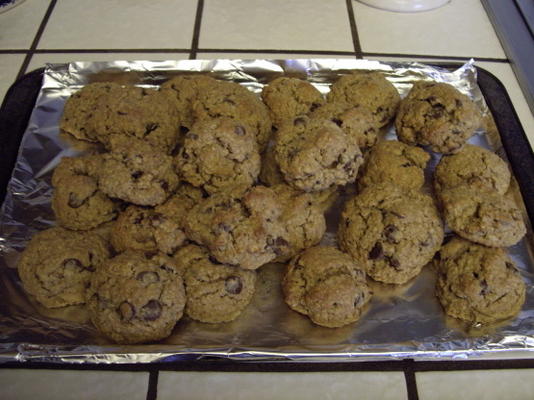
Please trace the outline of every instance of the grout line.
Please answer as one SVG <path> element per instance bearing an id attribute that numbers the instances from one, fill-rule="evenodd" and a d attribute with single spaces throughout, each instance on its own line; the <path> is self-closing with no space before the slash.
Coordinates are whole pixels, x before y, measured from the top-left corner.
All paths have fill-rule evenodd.
<path id="1" fill-rule="evenodd" d="M 33 53 L 37 47 L 46 26 L 56 4 L 57 0 L 51 0 L 47 10 L 43 18 L 36 34 L 28 52 L 22 64 L 18 74 L 17 79 L 21 77 L 25 73 L 33 55 Z"/>
<path id="2" fill-rule="evenodd" d="M 159 373 L 158 369 L 150 369 L 149 376 L 148 388 L 147 393 L 146 400 L 156 400 L 157 398 L 157 389 L 159 377 Z"/>
<path id="3" fill-rule="evenodd" d="M 198 0 L 194 26 L 193 35 L 190 54 L 189 59 L 196 59 L 198 50 L 199 39 L 203 12 L 204 6 L 204 0 Z"/>
<path id="4" fill-rule="evenodd" d="M 405 360 L 404 374 L 405 378 L 408 400 L 419 400 L 416 380 L 416 376 L 413 368 L 414 360 Z"/>
<path id="5" fill-rule="evenodd" d="M 355 18 L 352 2 L 352 0 L 346 0 L 346 3 L 348 15 L 351 31 L 353 44 L 356 55 L 356 58 L 363 58 L 362 55 L 361 42 L 360 44 L 359 35 L 357 29 Z"/>

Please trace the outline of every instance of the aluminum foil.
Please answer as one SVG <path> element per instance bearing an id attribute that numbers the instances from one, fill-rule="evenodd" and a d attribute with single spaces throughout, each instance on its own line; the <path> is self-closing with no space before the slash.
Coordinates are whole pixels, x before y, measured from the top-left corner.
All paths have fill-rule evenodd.
<path id="1" fill-rule="evenodd" d="M 420 276 L 408 284 L 396 287 L 373 283 L 374 297 L 362 319 L 354 324 L 335 329 L 314 326 L 308 318 L 289 309 L 282 300 L 280 280 L 284 264 L 269 264 L 259 268 L 259 284 L 251 304 L 237 320 L 223 324 L 203 324 L 185 318 L 178 322 L 171 336 L 156 344 L 119 346 L 109 342 L 92 327 L 83 306 L 47 310 L 24 293 L 17 274 L 17 260 L 32 235 L 54 224 L 50 203 L 51 193 L 51 172 L 63 156 L 79 155 L 86 150 L 59 134 L 58 124 L 65 101 L 72 93 L 89 82 L 108 81 L 131 83 L 146 87 L 156 87 L 171 76 L 186 73 L 208 73 L 216 78 L 236 81 L 258 94 L 266 82 L 282 74 L 308 79 L 325 95 L 337 77 L 356 69 L 381 70 L 404 96 L 416 80 L 435 80 L 450 83 L 473 98 L 485 114 L 489 112 L 476 81 L 476 70 L 473 60 L 455 71 L 414 63 L 385 63 L 376 61 L 319 59 L 314 60 L 192 60 L 155 62 L 145 61 L 85 62 L 50 65 L 46 68 L 43 85 L 23 139 L 0 217 L 0 362 L 19 360 L 73 363 L 140 363 L 221 358 L 243 361 L 274 361 L 331 362 L 411 358 L 420 359 L 465 359 L 530 357 L 534 348 L 534 288 L 531 231 L 523 241 L 508 250 L 527 283 L 527 299 L 522 311 L 515 319 L 490 327 L 467 326 L 445 317 L 434 294 L 435 271 L 432 265 L 426 266 Z M 478 131 L 469 142 L 494 150 L 505 157 L 499 138 L 490 131 Z M 343 197 L 327 215 L 329 230 L 325 236 L 325 242 L 333 243 Z M 396 135 L 392 127 L 384 136 L 391 139 Z M 432 154 L 431 171 L 440 155 Z"/>

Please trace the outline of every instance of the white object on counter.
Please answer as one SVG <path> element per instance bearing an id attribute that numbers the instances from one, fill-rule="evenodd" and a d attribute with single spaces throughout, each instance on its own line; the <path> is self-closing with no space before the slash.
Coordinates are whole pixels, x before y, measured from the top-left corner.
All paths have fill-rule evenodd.
<path id="1" fill-rule="evenodd" d="M 415 12 L 426 11 L 434 9 L 443 6 L 451 0 L 357 0 L 360 2 L 376 8 L 379 8 L 384 10 L 400 12 Z"/>

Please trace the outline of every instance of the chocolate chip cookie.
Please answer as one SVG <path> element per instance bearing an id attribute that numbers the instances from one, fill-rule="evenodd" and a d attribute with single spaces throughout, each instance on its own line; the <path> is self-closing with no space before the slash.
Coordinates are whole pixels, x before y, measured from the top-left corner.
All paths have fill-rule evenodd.
<path id="1" fill-rule="evenodd" d="M 512 200 L 492 190 L 484 190 L 468 185 L 464 185 L 441 191 L 439 196 L 443 210 L 444 219 L 450 228 L 460 236 L 474 242 L 493 247 L 507 247 L 518 243 L 526 233 L 526 228 L 521 211 Z"/>
<path id="2" fill-rule="evenodd" d="M 427 164 L 430 159 L 430 155 L 422 149 L 417 147 L 408 145 L 398 141 L 382 141 L 375 146 L 369 154 L 362 168 L 362 173 L 358 181 L 359 188 L 362 188 L 381 183 L 389 183 L 407 189 L 418 189 L 422 188 L 425 182 L 424 170 Z"/>
<path id="3" fill-rule="evenodd" d="M 266 263 L 287 252 L 288 243 L 284 238 L 285 231 L 279 219 L 282 212 L 282 207 L 279 203 L 273 190 L 263 186 L 254 186 L 243 197 L 222 193 L 215 194 L 203 200 L 191 210 L 184 224 L 187 237 L 191 240 L 208 248 L 212 256 L 219 262 L 236 266 L 246 269 L 255 269 Z"/>
<path id="4" fill-rule="evenodd" d="M 102 192 L 98 188 L 97 180 L 94 174 L 97 169 L 98 157 L 89 156 L 77 158 L 66 157 L 62 158 L 52 177 L 52 181 L 54 188 L 51 204 L 58 224 L 66 228 L 76 230 L 90 230 L 103 223 L 113 220 L 117 214 L 117 204 Z"/>
<path id="5" fill-rule="evenodd" d="M 468 185 L 472 187 L 479 187 L 486 190 L 494 190 L 501 194 L 506 193 L 510 185 L 511 173 L 505 161 L 496 154 L 482 147 L 466 144 L 462 150 L 455 154 L 443 156 L 436 168 L 434 174 L 434 186 L 437 192 L 440 192 L 446 188 L 452 188 L 462 185 Z"/>
<path id="6" fill-rule="evenodd" d="M 213 118 L 215 119 L 201 120 L 197 121 L 186 135 L 183 145 L 175 159 L 175 166 L 180 178 L 195 186 L 203 189 L 210 194 L 222 191 L 228 192 L 235 191 L 242 193 L 255 183 L 260 171 L 261 160 L 255 135 L 248 126 L 236 120 L 228 118 Z"/>
<path id="7" fill-rule="evenodd" d="M 349 253 L 371 278 L 377 281 L 392 284 L 403 284 L 416 276 L 440 248 L 444 234 L 441 219 L 431 197 L 418 191 L 407 191 L 395 186 L 386 184 L 369 186 L 357 196 L 347 201 L 341 216 L 338 233 L 340 248 Z"/>
<path id="8" fill-rule="evenodd" d="M 384 74 L 377 72 L 358 71 L 350 74 L 341 76 L 331 87 L 331 91 L 327 95 L 328 102 L 333 103 L 347 103 L 353 106 L 367 107 L 376 118 L 381 127 L 387 125 L 395 116 L 400 100 L 400 96 L 394 85 L 387 80 Z"/>
<path id="9" fill-rule="evenodd" d="M 265 147 L 270 139 L 272 126 L 268 110 L 265 105 L 256 94 L 249 90 L 245 87 L 233 82 L 223 81 L 217 81 L 216 85 L 211 85 L 200 93 L 193 102 L 193 116 L 195 120 L 201 120 L 222 117 L 226 117 L 234 119 L 250 127 L 256 136 L 260 150 L 261 152 Z"/>
<path id="10" fill-rule="evenodd" d="M 137 205 L 154 206 L 163 203 L 176 188 L 179 181 L 178 177 L 174 171 L 172 158 L 156 150 L 147 142 L 137 139 L 130 139 L 123 136 L 117 136 L 110 139 L 110 145 L 111 151 L 102 155 L 102 162 L 98 172 L 98 181 L 99 187 L 104 193 L 113 198 L 117 198 Z"/>
<path id="11" fill-rule="evenodd" d="M 184 281 L 187 300 L 185 309 L 185 313 L 191 318 L 202 322 L 211 323 L 229 322 L 235 319 L 240 315 L 250 302 L 254 293 L 256 280 L 256 272 L 214 262 L 205 249 L 195 245 L 188 245 L 177 252 L 174 258 L 184 272 Z"/>
<path id="12" fill-rule="evenodd" d="M 46 307 L 53 308 L 85 303 L 85 292 L 92 275 L 110 255 L 107 243 L 98 235 L 92 232 L 80 232 L 72 231 L 59 227 L 53 227 L 34 235 L 21 256 L 18 266 L 18 272 L 25 290 L 32 295 L 42 304 Z"/>
<path id="13" fill-rule="evenodd" d="M 285 121 L 291 121 L 295 118 L 301 115 L 307 115 L 318 107 L 325 103 L 322 93 L 309 82 L 301 79 L 288 77 L 278 77 L 264 86 L 261 95 L 263 101 L 269 109 L 273 126 L 278 127 Z"/>
<path id="14" fill-rule="evenodd" d="M 406 97 L 401 101 L 395 122 L 398 139 L 410 145 L 420 145 L 429 146 L 432 151 L 445 154 L 458 152 L 481 124 L 481 114 L 474 102 L 468 97 L 449 84 L 436 82 L 419 81 L 415 83 Z"/>
<path id="15" fill-rule="evenodd" d="M 106 336 L 118 343 L 132 344 L 157 341 L 170 335 L 177 321 L 182 317 L 186 298 L 182 279 L 175 263 L 172 259 L 160 253 L 147 253 L 139 251 L 127 250 L 104 263 L 94 274 L 91 280 L 91 285 L 87 292 L 87 306 L 91 320 L 97 329 Z"/>
<path id="16" fill-rule="evenodd" d="M 327 119 L 335 123 L 350 137 L 354 139 L 362 151 L 375 145 L 378 139 L 378 135 L 380 131 L 380 124 L 377 117 L 367 108 L 363 106 L 356 106 L 343 102 L 330 102 L 323 105 L 310 114 L 311 118 Z"/>
<path id="17" fill-rule="evenodd" d="M 525 300 L 525 284 L 519 272 L 503 249 L 486 247 L 460 238 L 454 238 L 441 248 L 436 290 L 439 301 L 448 315 L 473 323 L 492 323 L 515 316 L 520 310 Z"/>
<path id="18" fill-rule="evenodd" d="M 331 328 L 340 327 L 357 321 L 361 316 L 364 307 L 370 300 L 372 294 L 367 285 L 364 272 L 350 256 L 333 247 L 317 246 L 308 249 L 298 256 L 292 259 L 283 278 L 282 285 L 285 301 L 290 308 L 309 317 L 315 324 Z"/>
<path id="19" fill-rule="evenodd" d="M 286 181 L 293 187 L 306 191 L 320 191 L 336 185 L 343 185 L 355 181 L 359 167 L 363 161 L 362 154 L 357 144 L 334 123 L 328 120 L 312 119 L 305 117 L 299 117 L 292 123 L 285 124 L 277 131 L 275 149 L 275 158 Z"/>

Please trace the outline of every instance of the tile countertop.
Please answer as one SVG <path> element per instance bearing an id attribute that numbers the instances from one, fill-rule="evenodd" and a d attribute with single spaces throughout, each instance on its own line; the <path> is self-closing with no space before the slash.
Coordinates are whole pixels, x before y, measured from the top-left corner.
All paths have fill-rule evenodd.
<path id="1" fill-rule="evenodd" d="M 94 61 L 129 59 L 298 58 L 365 58 L 389 61 L 445 61 L 462 62 L 474 57 L 477 66 L 486 69 L 502 81 L 511 98 L 530 143 L 534 147 L 534 119 L 495 32 L 479 0 L 455 0 L 436 10 L 413 14 L 401 14 L 378 10 L 352 0 L 96 0 L 27 0 L 0 16 L 0 100 L 17 77 L 48 63 L 89 60 Z M 445 363 L 405 364 L 401 367 L 356 366 L 350 371 L 271 373 L 217 371 L 171 371 L 159 372 L 155 369 L 118 368 L 112 371 L 71 369 L 67 370 L 4 368 L 0 370 L 0 395 L 3 399 L 40 397 L 45 398 L 211 398 L 325 398 L 350 398 L 356 392 L 360 398 L 401 399 L 446 399 L 450 398 L 521 399 L 534 397 L 534 363 L 528 361 L 518 364 L 495 362 L 488 364 L 467 363 L 458 368 Z M 459 368 L 464 371 L 446 371 Z"/>

